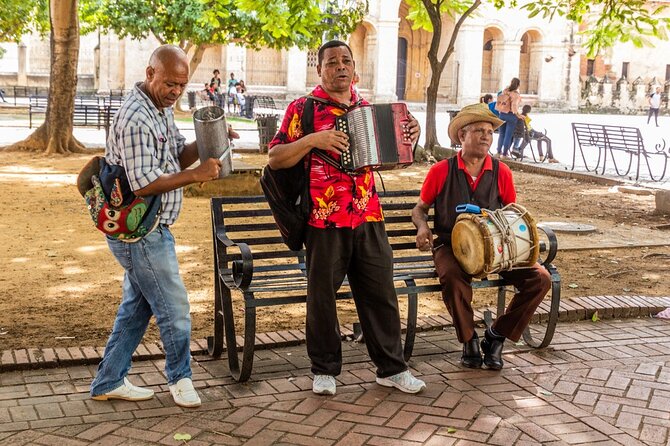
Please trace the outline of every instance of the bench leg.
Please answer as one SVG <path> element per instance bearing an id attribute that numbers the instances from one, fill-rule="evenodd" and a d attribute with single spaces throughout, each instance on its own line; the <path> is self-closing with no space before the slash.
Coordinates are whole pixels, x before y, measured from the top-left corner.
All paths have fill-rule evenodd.
<path id="1" fill-rule="evenodd" d="M 523 338 L 526 344 L 535 348 L 543 348 L 548 346 L 553 338 L 553 337 L 558 320 L 560 307 L 560 295 L 561 279 L 556 269 L 552 264 L 547 267 L 551 275 L 552 284 L 551 287 L 551 303 L 545 330 L 539 342 L 535 340 L 530 331 L 529 327 L 526 328 L 523 334 Z"/>
<path id="2" fill-rule="evenodd" d="M 238 344 L 237 340 L 231 291 L 226 287 L 217 283 L 217 296 L 215 304 L 215 319 L 214 336 L 208 338 L 208 351 L 212 356 L 219 357 L 223 350 L 223 334 L 225 334 L 225 342 L 231 376 L 238 382 L 246 382 L 250 377 L 253 365 L 256 329 L 256 308 L 252 306 L 245 306 L 244 336 L 243 341 L 241 366 L 238 354 Z M 244 299 L 245 303 L 253 299 L 253 294 L 245 294 Z"/>
<path id="3" fill-rule="evenodd" d="M 403 353 L 404 360 L 408 363 L 411 358 L 415 341 L 417 319 L 418 307 L 418 293 L 410 293 L 408 297 L 407 323 Z M 414 280 L 406 281 L 408 286 L 415 286 Z"/>
<path id="4" fill-rule="evenodd" d="M 223 344 L 224 340 L 223 331 L 223 312 L 222 305 L 223 299 L 221 296 L 221 290 L 224 288 L 221 283 L 215 272 L 215 293 L 214 306 L 215 304 L 214 313 L 214 335 L 207 338 L 208 349 L 208 353 L 215 358 L 219 358 L 223 352 L 224 349 Z"/>
<path id="5" fill-rule="evenodd" d="M 498 286 L 497 295 L 497 310 L 496 317 L 503 314 L 505 310 L 506 306 L 506 286 Z M 493 325 L 493 313 L 488 309 L 484 311 L 483 316 L 484 322 L 486 327 L 489 328 Z"/>

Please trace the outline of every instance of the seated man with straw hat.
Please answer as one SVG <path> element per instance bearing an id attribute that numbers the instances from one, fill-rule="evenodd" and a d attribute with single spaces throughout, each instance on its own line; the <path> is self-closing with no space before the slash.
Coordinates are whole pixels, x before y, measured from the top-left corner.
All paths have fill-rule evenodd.
<path id="1" fill-rule="evenodd" d="M 484 209 L 495 210 L 516 201 L 516 193 L 511 172 L 508 166 L 491 157 L 488 152 L 493 140 L 493 133 L 503 122 L 490 111 L 486 104 L 481 103 L 464 107 L 450 122 L 448 132 L 451 139 L 461 143 L 462 149 L 456 156 L 439 162 L 432 166 L 425 179 L 418 202 L 412 212 L 413 222 L 417 229 L 416 244 L 418 249 L 424 251 L 432 250 L 436 269 L 442 288 L 443 301 L 452 317 L 458 340 L 463 344 L 462 365 L 471 368 L 479 368 L 484 364 L 488 369 L 499 370 L 503 367 L 502 351 L 505 338 L 518 341 L 536 309 L 550 288 L 551 282 L 549 273 L 538 264 L 529 268 L 500 272 L 501 276 L 513 284 L 517 291 L 504 314 L 499 316 L 492 326 L 486 329 L 481 345 L 484 355 L 483 361 L 478 336 L 475 330 L 474 315 L 471 303 L 472 299 L 471 277 L 462 269 L 455 257 L 451 245 L 451 232 L 457 219 L 456 206 L 460 204 L 472 204 Z M 429 208 L 435 205 L 434 236 L 427 222 Z"/>

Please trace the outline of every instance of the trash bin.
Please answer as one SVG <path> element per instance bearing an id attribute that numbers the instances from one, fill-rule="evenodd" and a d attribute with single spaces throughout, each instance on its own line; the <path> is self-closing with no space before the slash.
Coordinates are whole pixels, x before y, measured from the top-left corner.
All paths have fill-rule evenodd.
<path id="1" fill-rule="evenodd" d="M 245 95 L 245 106 L 243 112 L 243 116 L 249 119 L 253 119 L 253 111 L 254 103 L 256 99 L 256 96 L 247 95 L 246 97 Z"/>
<path id="2" fill-rule="evenodd" d="M 277 131 L 278 117 L 277 115 L 258 115 L 256 118 L 257 125 L 259 133 L 259 146 L 261 153 L 267 153 L 268 149 L 268 144 L 273 138 Z"/>
<path id="3" fill-rule="evenodd" d="M 193 109 L 196 108 L 196 92 L 194 91 L 188 91 L 187 93 L 188 101 L 188 105 L 189 109 Z"/>

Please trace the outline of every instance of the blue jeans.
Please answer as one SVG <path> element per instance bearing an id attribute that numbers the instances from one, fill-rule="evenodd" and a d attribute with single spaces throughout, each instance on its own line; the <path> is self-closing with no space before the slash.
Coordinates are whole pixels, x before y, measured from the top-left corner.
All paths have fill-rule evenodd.
<path id="1" fill-rule="evenodd" d="M 514 132 L 518 119 L 515 114 L 510 112 L 511 113 L 500 113 L 499 118 L 506 122 L 500 127 L 499 132 L 497 149 L 497 153 L 508 157 L 510 147 L 511 147 Z"/>
<path id="2" fill-rule="evenodd" d="M 112 332 L 107 342 L 103 358 L 98 367 L 97 374 L 91 385 L 90 394 L 94 396 L 106 393 L 121 385 L 131 366 L 131 356 L 139 344 L 145 332 L 152 314 L 155 316 L 166 357 L 165 368 L 168 384 L 173 384 L 182 378 L 191 377 L 190 356 L 190 340 L 191 324 L 187 293 L 179 274 L 174 239 L 167 226 L 161 224 L 154 231 L 135 243 L 127 243 L 107 237 L 110 250 L 124 269 L 123 292 L 122 300 L 117 313 Z"/>

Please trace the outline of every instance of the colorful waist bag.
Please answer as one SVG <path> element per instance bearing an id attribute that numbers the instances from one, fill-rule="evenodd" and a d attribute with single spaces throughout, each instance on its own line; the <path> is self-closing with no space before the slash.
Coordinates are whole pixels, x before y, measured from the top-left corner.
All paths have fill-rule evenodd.
<path id="1" fill-rule="evenodd" d="M 106 235 L 127 242 L 134 242 L 139 240 L 158 226 L 161 206 L 161 195 L 139 197 L 134 194 L 130 187 L 125 170 L 122 166 L 108 164 L 104 157 L 96 156 L 81 170 L 77 180 L 77 185 L 80 193 L 85 199 L 89 212 L 96 227 Z"/>

